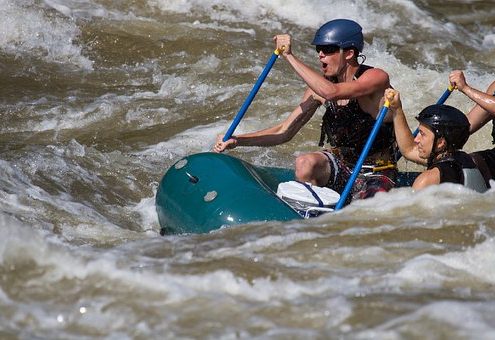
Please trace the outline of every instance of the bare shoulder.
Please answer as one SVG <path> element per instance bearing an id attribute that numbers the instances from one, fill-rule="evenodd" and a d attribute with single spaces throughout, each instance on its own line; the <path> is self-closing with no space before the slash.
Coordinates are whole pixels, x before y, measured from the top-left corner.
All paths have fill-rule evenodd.
<path id="1" fill-rule="evenodd" d="M 437 167 L 427 170 L 426 170 L 417 177 L 413 184 L 413 189 L 421 189 L 431 185 L 440 184 L 440 172 Z"/>
<path id="2" fill-rule="evenodd" d="M 389 74 L 385 71 L 383 69 L 377 68 L 370 68 L 363 73 L 359 79 L 363 78 L 363 80 L 373 80 L 374 82 L 386 84 L 388 87 L 389 81 Z"/>

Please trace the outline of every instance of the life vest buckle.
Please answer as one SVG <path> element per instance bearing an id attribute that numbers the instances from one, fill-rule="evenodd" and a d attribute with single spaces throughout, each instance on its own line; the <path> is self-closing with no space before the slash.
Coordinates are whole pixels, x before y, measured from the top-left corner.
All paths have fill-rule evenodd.
<path id="1" fill-rule="evenodd" d="M 386 170 L 392 170 L 397 169 L 397 165 L 396 163 L 389 160 L 386 161 L 382 160 L 377 160 L 372 168 L 373 173 L 374 172 L 378 172 Z"/>

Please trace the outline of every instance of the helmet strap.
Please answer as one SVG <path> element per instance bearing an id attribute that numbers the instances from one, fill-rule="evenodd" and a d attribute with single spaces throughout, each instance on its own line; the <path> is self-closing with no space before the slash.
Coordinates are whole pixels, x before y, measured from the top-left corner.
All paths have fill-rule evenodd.
<path id="1" fill-rule="evenodd" d="M 337 77 L 343 77 L 344 82 L 347 78 L 347 71 L 349 63 L 355 61 L 354 56 L 351 60 L 353 61 L 348 61 L 345 54 L 343 54 L 347 51 L 342 48 L 340 48 L 339 53 L 339 65 L 337 71 Z"/>
<path id="2" fill-rule="evenodd" d="M 428 156 L 427 165 L 429 168 L 437 158 L 441 155 L 446 156 L 450 154 L 451 154 L 449 148 L 445 143 L 445 147 L 441 149 L 439 149 L 437 145 L 438 143 L 439 137 L 435 134 L 432 147 L 432 150 L 429 157 Z M 444 140 L 446 144 L 446 140 L 444 138 Z"/>
<path id="3" fill-rule="evenodd" d="M 427 160 L 427 166 L 429 169 L 432 165 L 437 155 L 436 145 L 438 139 L 436 134 L 435 133 L 434 138 L 432 145 L 432 148 L 429 156 Z"/>
<path id="4" fill-rule="evenodd" d="M 338 77 L 342 74 L 347 63 L 346 64 L 344 53 L 343 53 L 344 51 L 341 47 L 339 50 L 339 66 L 337 70 L 337 77 Z"/>

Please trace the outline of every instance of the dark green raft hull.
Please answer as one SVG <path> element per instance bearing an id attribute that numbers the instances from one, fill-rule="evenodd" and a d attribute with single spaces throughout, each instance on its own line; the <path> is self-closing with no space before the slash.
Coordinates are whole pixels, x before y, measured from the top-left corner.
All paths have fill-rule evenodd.
<path id="1" fill-rule="evenodd" d="M 156 208 L 162 234 L 199 233 L 206 233 L 224 226 L 235 225 L 258 221 L 284 221 L 302 219 L 301 215 L 275 194 L 279 183 L 294 180 L 294 173 L 292 169 L 256 166 L 229 155 L 208 152 L 195 154 L 185 157 L 174 164 L 164 175 L 159 185 L 156 196 Z M 407 173 L 402 175 L 400 185 L 408 185 L 414 178 L 416 174 Z"/>

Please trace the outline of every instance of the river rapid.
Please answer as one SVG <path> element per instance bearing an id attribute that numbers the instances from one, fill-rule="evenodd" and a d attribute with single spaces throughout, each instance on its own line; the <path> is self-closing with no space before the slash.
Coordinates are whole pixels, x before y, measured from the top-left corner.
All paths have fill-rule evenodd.
<path id="1" fill-rule="evenodd" d="M 400 91 L 411 127 L 415 124 L 414 116 L 424 107 L 437 101 L 448 85 L 448 73 L 455 68 L 465 70 L 468 83 L 483 91 L 495 78 L 495 10 L 492 1 L 440 0 L 271 0 L 0 0 L 0 115 L 0 339 L 146 338 L 213 339 L 257 338 L 262 339 L 495 339 L 495 191 L 478 194 L 458 186 L 446 184 L 417 192 L 405 187 L 367 200 L 355 202 L 337 214 L 286 223 L 255 223 L 198 235 L 160 236 L 154 201 L 157 185 L 165 171 L 181 157 L 211 149 L 216 135 L 226 131 L 274 49 L 272 37 L 280 32 L 293 34 L 295 54 L 317 70 L 317 56 L 310 42 L 316 29 L 327 20 L 344 17 L 358 21 L 364 27 L 366 62 L 389 72 L 393 86 Z M 247 132 L 267 127 L 283 119 L 299 102 L 305 85 L 281 58 L 274 66 L 236 132 Z M 320 111 L 291 142 L 268 148 L 249 147 L 232 150 L 231 154 L 258 165 L 292 167 L 296 154 L 317 148 Z M 465 149 L 472 151 L 491 147 L 491 123 L 471 137 Z M 446 102 L 468 112 L 473 103 L 456 91 Z M 401 170 L 419 169 L 411 163 L 400 162 Z"/>

